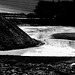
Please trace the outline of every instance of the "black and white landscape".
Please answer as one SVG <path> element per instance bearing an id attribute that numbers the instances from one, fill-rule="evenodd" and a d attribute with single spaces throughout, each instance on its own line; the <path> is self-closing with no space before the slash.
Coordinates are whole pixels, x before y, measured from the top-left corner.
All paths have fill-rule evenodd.
<path id="1" fill-rule="evenodd" d="M 69 27 L 63 26 L 19 26 L 19 28 L 20 28 L 25 32 L 32 38 L 34 38 L 43 42 L 44 44 L 40 46 L 36 47 L 27 48 L 15 50 L 14 49 L 12 50 L 0 51 L 0 54 L 3 55 L 3 54 L 6 55 L 14 55 L 29 56 L 74 56 L 75 54 L 75 46 L 74 48 L 75 43 L 74 39 L 72 40 L 73 39 L 69 39 L 71 35 L 72 38 L 75 37 L 74 35 L 75 33 L 75 28 L 74 27 L 70 27 L 69 25 Z M 59 34 L 57 33 L 61 34 L 64 33 L 63 36 L 58 38 L 58 39 L 53 37 L 53 34 Z M 67 39 L 66 37 L 67 34 Z"/>
<path id="2" fill-rule="evenodd" d="M 67 1 L 61 0 L 31 0 L 14 0 L 8 1 L 10 0 L 4 1 L 5 0 L 0 0 L 0 75 L 75 75 L 75 25 L 74 17 L 75 18 L 74 6 L 75 1 L 73 0 L 65 0 Z"/>
<path id="3" fill-rule="evenodd" d="M 30 56 L 74 56 L 75 54 L 75 46 L 74 48 L 75 42 L 75 34 L 74 19 L 71 17 L 74 17 L 74 10 L 72 9 L 71 8 L 74 8 L 74 1 L 60 1 L 56 2 L 50 1 L 39 1 L 34 11 L 34 13 L 25 14 L 25 13 L 1 13 L 1 34 L 2 35 L 1 40 L 2 38 L 1 43 L 2 41 L 3 45 L 1 45 L 3 50 L 0 51 L 0 55 L 13 55 Z M 11 10 L 7 11 L 9 12 Z M 10 35 L 7 34 L 11 33 L 10 34 Z M 69 7 L 67 6 L 70 6 L 70 8 Z M 3 26 L 4 24 L 4 27 L 2 27 Z M 44 5 L 44 9 L 43 7 Z M 52 6 L 54 7 L 51 7 Z M 45 10 L 47 11 L 44 11 Z"/>

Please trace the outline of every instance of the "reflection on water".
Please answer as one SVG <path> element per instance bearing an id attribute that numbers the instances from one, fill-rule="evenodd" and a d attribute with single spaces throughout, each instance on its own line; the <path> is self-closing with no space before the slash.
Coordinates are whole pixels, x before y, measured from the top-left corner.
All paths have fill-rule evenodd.
<path id="1" fill-rule="evenodd" d="M 56 46 L 58 43 L 58 46 L 64 46 L 62 47 L 67 46 L 69 46 L 73 44 L 73 46 L 75 42 L 71 40 L 67 40 L 61 39 L 63 40 L 59 39 L 53 39 L 51 35 L 57 33 L 74 33 L 75 32 L 75 28 L 71 27 L 67 27 L 57 26 L 35 26 L 37 27 L 33 26 L 21 26 L 19 27 L 33 38 L 38 39 L 44 41 L 47 45 L 50 44 L 51 46 L 51 44 Z"/>
<path id="2" fill-rule="evenodd" d="M 74 33 L 75 32 L 75 28 L 73 27 L 69 27 L 55 26 L 35 26 L 37 27 L 33 26 L 29 26 L 23 27 L 24 26 L 20 27 L 22 26 L 19 27 L 33 38 L 38 39 L 46 43 L 45 44 L 45 45 L 42 46 L 37 48 L 33 48 L 33 50 L 31 50 L 23 54 L 23 55 L 27 55 L 28 56 L 29 55 L 34 56 L 38 55 L 36 56 L 62 56 L 66 55 L 64 56 L 69 55 L 70 56 L 75 55 L 75 49 L 74 45 L 75 47 L 75 42 L 71 40 L 57 39 L 53 39 L 51 35 L 57 33 Z"/>
<path id="3" fill-rule="evenodd" d="M 75 56 L 75 41 L 71 40 L 68 40 L 64 39 L 66 40 L 62 39 L 53 39 L 51 35 L 57 33 L 74 33 L 75 32 L 75 28 L 74 27 L 70 27 L 56 26 L 19 26 L 20 28 L 33 38 L 43 41 L 45 44 L 38 47 L 27 48 L 23 49 L 14 50 L 10 51 L 12 50 L 8 51 L 0 51 L 0 55 L 4 55 L 2 54 L 7 55 L 15 55 L 30 56 Z"/>

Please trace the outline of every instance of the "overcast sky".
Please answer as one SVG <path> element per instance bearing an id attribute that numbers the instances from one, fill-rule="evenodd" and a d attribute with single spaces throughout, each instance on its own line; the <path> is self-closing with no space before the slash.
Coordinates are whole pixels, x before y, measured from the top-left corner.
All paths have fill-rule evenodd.
<path id="1" fill-rule="evenodd" d="M 1 10 L 3 8 L 5 8 L 4 10 L 8 11 L 6 8 L 10 8 L 11 9 L 12 8 L 14 10 L 29 11 L 30 12 L 34 10 L 36 5 L 37 5 L 38 1 L 39 0 L 0 0 L 0 6 Z"/>
<path id="2" fill-rule="evenodd" d="M 17 10 L 22 11 L 29 11 L 30 12 L 34 10 L 36 5 L 37 5 L 37 4 L 39 0 L 0 0 L 0 11 L 3 10 L 4 11 L 8 11 L 9 9 L 8 8 L 15 10 L 13 11 L 19 11 Z M 45 0 L 47 1 L 51 1 L 53 0 Z M 55 0 L 53 1 L 58 1 L 59 0 Z M 73 0 L 69 0 L 67 1 L 71 1 Z M 65 0 L 65 1 L 66 1 L 67 0 Z M 10 9 L 10 11 L 11 11 L 11 10 Z"/>

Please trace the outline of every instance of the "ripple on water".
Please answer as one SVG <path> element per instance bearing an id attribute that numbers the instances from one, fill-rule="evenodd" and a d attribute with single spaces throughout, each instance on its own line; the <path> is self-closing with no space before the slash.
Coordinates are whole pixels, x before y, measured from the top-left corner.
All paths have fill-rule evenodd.
<path id="1" fill-rule="evenodd" d="M 57 47 L 69 47 L 69 41 L 71 40 L 66 40 L 58 39 L 60 40 L 56 39 L 46 39 L 42 40 L 44 41 L 46 45 L 49 45 Z"/>
<path id="2" fill-rule="evenodd" d="M 75 41 L 69 41 L 69 47 L 73 48 L 74 50 L 75 48 Z"/>

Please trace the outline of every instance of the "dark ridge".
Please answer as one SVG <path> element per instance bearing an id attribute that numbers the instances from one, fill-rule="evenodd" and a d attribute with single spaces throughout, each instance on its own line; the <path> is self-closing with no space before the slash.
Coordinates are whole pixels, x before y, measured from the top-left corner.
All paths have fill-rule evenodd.
<path id="1" fill-rule="evenodd" d="M 42 57 L 38 56 L 34 57 L 36 56 L 17 56 L 9 55 L 11 56 L 7 55 L 0 55 L 0 60 L 9 60 L 7 61 L 11 60 L 14 61 L 15 60 L 20 62 L 29 63 L 43 63 L 48 64 L 49 63 L 54 64 L 58 62 L 68 61 L 73 60 L 71 61 L 75 61 L 75 57 L 46 57 L 40 56 Z"/>
<path id="2" fill-rule="evenodd" d="M 13 18 L 26 18 L 26 14 L 22 13 L 0 13 L 0 15 L 1 15 L 6 18 L 10 18 L 8 19 Z"/>
<path id="3" fill-rule="evenodd" d="M 24 32 L 14 23 L 10 20 L 5 19 L 4 17 L 0 16 L 0 50 L 5 50 L 18 49 L 25 48 L 32 47 L 36 46 L 41 43 L 41 44 L 43 43 L 39 41 L 31 38 L 31 37 Z"/>
<path id="4" fill-rule="evenodd" d="M 57 39 L 64 39 L 71 40 L 75 40 L 75 33 L 55 33 L 57 34 L 53 34 L 52 37 L 52 38 Z"/>
<path id="5" fill-rule="evenodd" d="M 18 24 L 22 25 L 23 24 L 21 20 L 17 19 L 10 19 L 11 21 L 17 25 L 20 25 Z"/>
<path id="6" fill-rule="evenodd" d="M 0 13 L 0 15 L 7 19 L 11 19 L 10 20 L 18 25 L 19 24 L 23 24 L 25 22 L 21 23 L 23 22 L 18 18 L 26 18 L 27 17 L 26 14 L 22 13 Z"/>

